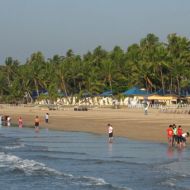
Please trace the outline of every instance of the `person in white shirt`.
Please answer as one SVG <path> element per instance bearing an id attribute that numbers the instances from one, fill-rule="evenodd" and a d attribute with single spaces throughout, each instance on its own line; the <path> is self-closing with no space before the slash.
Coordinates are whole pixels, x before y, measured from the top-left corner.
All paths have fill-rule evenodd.
<path id="1" fill-rule="evenodd" d="M 45 116 L 45 122 L 48 123 L 49 121 L 49 113 L 46 113 Z"/>
<path id="2" fill-rule="evenodd" d="M 182 140 L 183 146 L 186 146 L 187 137 L 189 137 L 189 132 L 185 132 L 187 133 L 183 133 L 182 136 Z"/>
<path id="3" fill-rule="evenodd" d="M 108 133 L 109 139 L 109 143 L 112 143 L 113 141 L 113 128 L 111 124 L 108 124 Z"/>
<path id="4" fill-rule="evenodd" d="M 7 118 L 7 126 L 9 127 L 11 124 L 11 117 L 9 115 Z"/>

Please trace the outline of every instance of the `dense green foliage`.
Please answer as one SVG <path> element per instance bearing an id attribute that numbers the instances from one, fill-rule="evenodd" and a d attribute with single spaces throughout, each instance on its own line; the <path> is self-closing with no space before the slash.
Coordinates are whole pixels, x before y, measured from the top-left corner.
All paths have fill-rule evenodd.
<path id="1" fill-rule="evenodd" d="M 0 66 L 0 94 L 1 102 L 22 102 L 24 99 L 28 102 L 33 101 L 31 95 L 33 91 L 36 91 L 40 99 L 40 90 L 45 88 L 48 92 L 48 98 L 53 100 L 57 98 L 61 93 L 65 95 L 74 95 L 81 96 L 85 93 L 92 94 L 98 94 L 106 90 L 112 90 L 116 95 L 134 86 L 145 88 L 152 92 L 161 89 L 165 92 L 175 93 L 180 95 L 182 89 L 184 90 L 189 88 L 190 78 L 190 41 L 185 37 L 178 36 L 175 34 L 168 35 L 166 43 L 160 42 L 158 37 L 153 34 L 149 34 L 141 40 L 139 44 L 133 44 L 124 52 L 120 47 L 116 46 L 113 50 L 109 52 L 103 49 L 99 46 L 91 52 L 88 52 L 82 56 L 76 55 L 69 49 L 65 56 L 55 55 L 51 58 L 46 60 L 41 52 L 34 53 L 27 59 L 26 63 L 22 63 L 9 57 L 6 59 L 4 64 Z"/>

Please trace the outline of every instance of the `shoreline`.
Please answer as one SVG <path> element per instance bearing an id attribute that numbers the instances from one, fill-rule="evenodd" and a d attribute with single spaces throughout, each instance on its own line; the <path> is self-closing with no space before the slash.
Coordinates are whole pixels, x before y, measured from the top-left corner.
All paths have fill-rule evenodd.
<path id="1" fill-rule="evenodd" d="M 162 113 L 158 111 L 160 110 L 150 108 L 148 111 L 148 115 L 144 115 L 144 110 L 136 108 L 123 108 L 119 109 L 105 108 L 97 108 L 91 109 L 87 111 L 74 111 L 74 107 L 67 107 L 63 110 L 49 110 L 44 108 L 34 107 L 23 107 L 17 106 L 13 107 L 1 106 L 0 111 L 0 115 L 8 115 L 12 118 L 11 123 L 17 124 L 19 116 L 22 116 L 24 126 L 34 126 L 34 119 L 37 114 L 40 118 L 40 127 L 55 130 L 65 131 L 82 132 L 87 132 L 97 134 L 101 134 L 108 135 L 107 123 L 111 123 L 114 130 L 114 137 L 127 137 L 128 139 L 142 141 L 150 141 L 155 142 L 166 143 L 167 141 L 166 129 L 167 129 L 169 125 L 174 123 L 182 126 L 184 132 L 190 131 L 190 114 Z M 49 113 L 49 122 L 47 125 L 44 120 L 45 113 Z"/>

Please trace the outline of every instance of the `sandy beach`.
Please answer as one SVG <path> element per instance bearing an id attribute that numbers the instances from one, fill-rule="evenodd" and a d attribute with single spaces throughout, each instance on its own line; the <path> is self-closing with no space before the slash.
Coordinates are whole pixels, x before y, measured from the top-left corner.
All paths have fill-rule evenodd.
<path id="1" fill-rule="evenodd" d="M 5 106 L 2 105 L 0 109 L 0 115 L 8 115 L 12 118 L 12 123 L 17 124 L 20 115 L 23 119 L 24 126 L 34 126 L 34 119 L 37 114 L 40 118 L 40 127 L 56 130 L 72 131 L 89 132 L 97 134 L 103 134 L 107 135 L 107 124 L 111 123 L 114 129 L 114 136 L 126 137 L 130 139 L 137 140 L 149 141 L 160 142 L 167 142 L 166 134 L 166 130 L 169 125 L 174 123 L 182 126 L 184 131 L 190 131 L 190 114 L 163 113 L 158 111 L 160 110 L 150 108 L 148 111 L 148 115 L 144 115 L 144 111 L 142 109 L 132 108 L 110 109 L 112 108 L 94 108 L 90 110 L 86 111 L 76 111 L 72 108 L 67 108 L 67 107 L 63 110 L 50 110 L 43 108 L 35 107 Z M 47 125 L 44 120 L 45 113 L 49 112 L 49 122 Z"/>

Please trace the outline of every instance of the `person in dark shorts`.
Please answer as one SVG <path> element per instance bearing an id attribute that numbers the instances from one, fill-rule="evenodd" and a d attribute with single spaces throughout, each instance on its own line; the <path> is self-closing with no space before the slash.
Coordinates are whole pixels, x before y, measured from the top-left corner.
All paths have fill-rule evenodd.
<path id="1" fill-rule="evenodd" d="M 176 145 L 177 145 L 178 139 L 177 132 L 177 128 L 175 124 L 173 124 L 173 143 L 172 141 L 173 146 Z"/>
<path id="2" fill-rule="evenodd" d="M 108 133 L 109 139 L 109 143 L 112 143 L 113 141 L 113 128 L 111 124 L 108 124 Z"/>
<path id="3" fill-rule="evenodd" d="M 177 129 L 177 133 L 178 143 L 179 148 L 181 148 L 182 144 L 182 137 L 183 131 L 181 125 L 179 125 Z"/>
<path id="4" fill-rule="evenodd" d="M 35 132 L 39 132 L 39 125 L 40 123 L 39 118 L 40 117 L 36 116 L 35 121 Z"/>
<path id="5" fill-rule="evenodd" d="M 49 113 L 46 113 L 45 116 L 45 123 L 48 123 L 49 121 Z"/>

